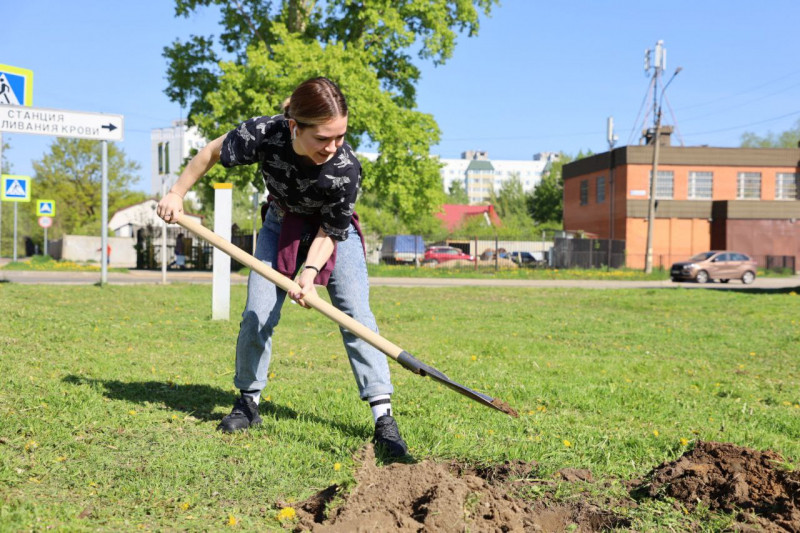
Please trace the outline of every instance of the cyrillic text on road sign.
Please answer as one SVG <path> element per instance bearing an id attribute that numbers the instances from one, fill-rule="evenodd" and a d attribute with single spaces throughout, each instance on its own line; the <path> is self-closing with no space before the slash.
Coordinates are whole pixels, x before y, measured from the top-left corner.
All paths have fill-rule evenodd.
<path id="1" fill-rule="evenodd" d="M 0 105 L 0 131 L 14 133 L 46 135 L 97 140 L 116 141 L 123 141 L 123 116 L 97 113 L 81 112 L 9 105 L 5 106 Z"/>

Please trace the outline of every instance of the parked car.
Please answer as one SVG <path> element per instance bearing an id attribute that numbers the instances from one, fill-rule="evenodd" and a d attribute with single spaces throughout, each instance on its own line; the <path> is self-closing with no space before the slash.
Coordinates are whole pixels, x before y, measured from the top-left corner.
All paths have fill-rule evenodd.
<path id="1" fill-rule="evenodd" d="M 426 249 L 424 256 L 424 262 L 434 264 L 454 260 L 460 260 L 473 261 L 473 257 L 457 248 L 449 246 L 436 246 Z"/>
<path id="2" fill-rule="evenodd" d="M 425 252 L 425 246 L 422 235 L 393 235 L 384 237 L 381 249 L 381 259 L 384 263 L 391 264 L 412 264 L 417 261 L 421 261 Z"/>
<path id="3" fill-rule="evenodd" d="M 534 253 L 522 251 L 515 251 L 513 252 L 509 252 L 508 257 L 515 263 L 521 266 L 534 266 L 544 263 L 544 254 L 541 252 L 534 252 Z"/>
<path id="4" fill-rule="evenodd" d="M 722 283 L 726 283 L 732 279 L 739 279 L 745 284 L 750 284 L 755 280 L 757 269 L 757 263 L 748 255 L 732 251 L 708 251 L 693 256 L 689 261 L 674 263 L 669 271 L 672 281 L 694 280 L 698 283 L 705 283 L 711 280 L 719 279 Z"/>

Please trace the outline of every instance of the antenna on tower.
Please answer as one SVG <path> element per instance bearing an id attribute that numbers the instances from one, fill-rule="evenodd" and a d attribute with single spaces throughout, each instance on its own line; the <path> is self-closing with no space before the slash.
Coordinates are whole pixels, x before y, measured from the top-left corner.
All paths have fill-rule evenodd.
<path id="1" fill-rule="evenodd" d="M 608 117 L 607 122 L 607 140 L 609 147 L 609 151 L 613 149 L 619 137 L 614 133 L 614 121 L 613 117 Z"/>
<path id="2" fill-rule="evenodd" d="M 657 108 L 658 108 L 657 96 L 658 90 L 658 81 L 666 67 L 666 49 L 663 40 L 658 40 L 653 49 L 649 49 L 645 51 L 644 68 L 645 66 L 645 74 L 649 75 L 652 69 L 653 99 L 653 119 L 655 124 Z"/>

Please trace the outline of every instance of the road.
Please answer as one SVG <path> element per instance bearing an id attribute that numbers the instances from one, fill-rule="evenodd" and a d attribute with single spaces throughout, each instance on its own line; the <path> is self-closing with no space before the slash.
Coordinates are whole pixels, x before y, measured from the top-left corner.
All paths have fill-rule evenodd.
<path id="1" fill-rule="evenodd" d="M 668 280 L 660 281 L 573 280 L 506 280 L 484 279 L 440 278 L 370 277 L 370 286 L 421 287 L 444 287 L 463 286 L 496 287 L 619 289 L 646 289 L 663 288 L 710 289 L 730 290 L 743 289 L 758 291 L 777 291 L 791 289 L 800 289 L 800 275 L 786 277 L 759 277 L 749 286 L 735 280 L 727 284 L 715 283 L 702 284 L 690 283 L 674 283 Z M 99 272 L 18 271 L 0 270 L 0 282 L 7 282 L 25 284 L 93 285 L 101 281 Z M 160 284 L 162 277 L 161 271 L 146 271 L 132 270 L 128 273 L 108 272 L 108 280 L 110 284 L 128 285 L 135 284 Z M 208 272 L 182 271 L 168 271 L 166 283 L 209 284 L 212 280 L 212 274 Z M 231 283 L 235 285 L 246 284 L 247 278 L 238 274 L 231 273 Z"/>

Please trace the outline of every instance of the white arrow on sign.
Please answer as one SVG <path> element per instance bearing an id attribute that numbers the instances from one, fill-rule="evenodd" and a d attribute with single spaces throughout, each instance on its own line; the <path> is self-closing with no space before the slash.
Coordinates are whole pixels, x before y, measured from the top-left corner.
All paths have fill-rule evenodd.
<path id="1" fill-rule="evenodd" d="M 71 111 L 9 105 L 0 105 L 0 132 L 44 135 L 112 141 L 123 141 L 123 116 L 98 113 Z"/>

